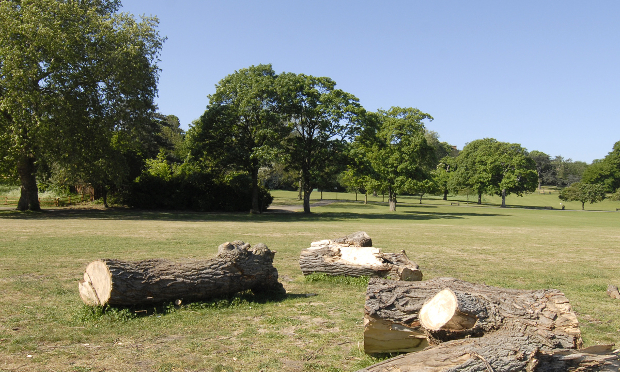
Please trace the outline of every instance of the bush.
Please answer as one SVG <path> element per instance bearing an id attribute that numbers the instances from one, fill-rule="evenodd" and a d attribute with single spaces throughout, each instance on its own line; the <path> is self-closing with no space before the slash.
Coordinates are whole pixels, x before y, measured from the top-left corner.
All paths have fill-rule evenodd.
<path id="1" fill-rule="evenodd" d="M 166 209 L 204 211 L 249 211 L 251 207 L 251 178 L 246 174 L 241 173 L 229 174 L 223 179 L 215 177 L 211 174 L 203 171 L 194 171 L 186 172 L 182 171 L 164 178 L 145 172 L 133 182 L 124 196 L 124 201 L 129 207 L 148 209 Z M 266 210 L 271 203 L 273 199 L 267 189 L 260 187 L 259 192 L 259 201 L 262 211 Z"/>

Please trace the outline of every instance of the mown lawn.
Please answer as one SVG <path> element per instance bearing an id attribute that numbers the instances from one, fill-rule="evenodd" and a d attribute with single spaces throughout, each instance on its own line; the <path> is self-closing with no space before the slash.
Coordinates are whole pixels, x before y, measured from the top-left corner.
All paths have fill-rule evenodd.
<path id="1" fill-rule="evenodd" d="M 121 209 L 96 210 L 64 209 L 34 213 L 0 212 L 0 370 L 59 371 L 353 371 L 379 360 L 363 354 L 362 320 L 365 291 L 364 281 L 306 281 L 298 268 L 299 252 L 313 241 L 341 236 L 361 229 L 371 236 L 375 246 L 394 253 L 404 249 L 420 266 L 426 278 L 448 276 L 497 286 L 529 289 L 556 288 L 565 292 L 578 314 L 586 345 L 620 342 L 620 301 L 606 297 L 607 284 L 620 285 L 620 265 L 615 257 L 620 248 L 620 202 L 604 202 L 586 206 L 584 213 L 579 204 L 560 211 L 557 195 L 539 194 L 509 198 L 510 208 L 497 208 L 498 201 L 487 197 L 484 206 L 469 205 L 465 197 L 447 202 L 434 198 L 401 198 L 396 212 L 391 214 L 379 195 L 366 205 L 352 201 L 355 195 L 323 193 L 325 199 L 339 199 L 336 203 L 314 209 L 312 214 L 293 213 L 237 214 L 150 212 Z M 167 304 L 154 308 L 92 309 L 82 304 L 76 287 L 87 263 L 100 258 L 135 260 L 150 258 L 212 258 L 221 242 L 240 239 L 253 244 L 263 242 L 276 251 L 275 264 L 289 296 L 280 300 L 258 298 L 247 292 L 235 297 L 173 307 Z M 276 205 L 295 203 L 295 193 L 276 192 Z"/>

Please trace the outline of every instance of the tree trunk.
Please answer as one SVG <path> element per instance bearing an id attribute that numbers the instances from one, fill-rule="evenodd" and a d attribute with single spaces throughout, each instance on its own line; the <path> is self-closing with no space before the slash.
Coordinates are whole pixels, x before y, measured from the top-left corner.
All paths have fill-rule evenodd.
<path id="1" fill-rule="evenodd" d="M 582 202 L 582 210 L 585 210 L 585 202 Z"/>
<path id="2" fill-rule="evenodd" d="M 283 293 L 284 288 L 278 281 L 278 272 L 273 266 L 273 257 L 275 253 L 269 250 L 264 244 L 260 243 L 253 248 L 241 241 L 221 244 L 217 255 L 213 260 L 187 260 L 174 262 L 165 260 L 149 260 L 133 262 L 106 259 L 92 262 L 86 268 L 84 278 L 79 284 L 79 292 L 82 299 L 87 305 L 129 305 L 157 303 L 181 299 L 186 300 L 200 300 L 247 290 L 258 292 L 273 291 Z"/>
<path id="3" fill-rule="evenodd" d="M 391 187 L 389 187 L 388 190 L 389 210 L 393 212 L 394 211 L 396 211 L 396 203 L 397 203 L 396 199 L 396 195 L 394 191 L 393 191 Z"/>
<path id="4" fill-rule="evenodd" d="M 36 174 L 35 159 L 25 154 L 19 158 L 17 165 L 17 169 L 21 184 L 21 189 L 20 200 L 19 198 L 17 209 L 21 211 L 31 210 L 34 211 L 39 211 L 41 210 L 38 198 L 38 189 L 36 181 Z"/>
<path id="5" fill-rule="evenodd" d="M 365 307 L 365 345 L 368 339 L 372 353 L 393 352 L 418 347 L 408 340 L 426 333 L 427 342 L 434 344 L 467 337 L 480 337 L 499 329 L 510 329 L 527 328 L 539 333 L 565 348 L 581 347 L 581 339 L 577 319 L 566 297 L 558 290 L 547 290 L 531 291 L 497 288 L 479 284 L 474 284 L 450 278 L 438 278 L 420 282 L 399 282 L 382 279 L 371 279 L 368 286 Z M 399 349 L 377 342 L 378 332 L 383 339 L 400 340 Z M 371 329 L 381 321 L 388 322 L 390 331 Z"/>
<path id="6" fill-rule="evenodd" d="M 501 207 L 504 208 L 506 207 L 505 198 L 506 200 L 506 189 L 502 189 L 502 193 L 501 194 L 502 200 Z"/>
<path id="7" fill-rule="evenodd" d="M 305 189 L 304 187 L 304 192 L 303 209 L 304 213 L 311 213 L 310 208 L 310 198 L 312 190 L 310 189 Z"/>
<path id="8" fill-rule="evenodd" d="M 479 204 L 481 204 L 482 194 L 483 193 L 478 193 L 478 199 L 477 204 L 481 205 Z"/>
<path id="9" fill-rule="evenodd" d="M 448 190 L 444 190 L 443 195 L 443 200 L 447 201 L 448 194 Z"/>
<path id="10" fill-rule="evenodd" d="M 367 203 L 368 198 L 368 194 L 366 191 L 365 196 L 364 204 L 366 205 Z"/>
<path id="11" fill-rule="evenodd" d="M 251 213 L 255 214 L 259 214 L 262 212 L 260 207 L 259 200 L 259 196 L 258 173 L 258 167 L 254 167 L 252 170 L 251 174 L 252 182 L 252 206 Z"/>
<path id="12" fill-rule="evenodd" d="M 359 232 L 346 237 L 334 240 L 324 240 L 312 243 L 310 248 L 302 250 L 299 262 L 303 275 L 314 273 L 322 273 L 330 275 L 335 275 L 379 277 L 390 277 L 396 280 L 422 280 L 422 273 L 417 264 L 409 260 L 405 252 L 395 253 L 385 253 L 379 248 L 372 247 L 372 242 L 366 233 Z M 366 238 L 364 243 L 348 238 L 362 233 Z"/>
<path id="13" fill-rule="evenodd" d="M 103 203 L 105 208 L 108 208 L 107 197 L 108 191 L 106 186 L 104 185 L 102 185 L 102 191 Z"/>
<path id="14" fill-rule="evenodd" d="M 424 194 L 420 194 L 419 203 L 420 204 L 422 204 L 422 199 Z"/>
<path id="15" fill-rule="evenodd" d="M 489 336 L 452 341 L 420 351 L 395 357 L 358 371 L 359 372 L 386 372 L 390 371 L 411 372 L 417 371 L 434 372 L 462 371 L 473 372 L 515 372 L 530 371 L 549 372 L 572 371 L 618 371 L 620 364 L 618 356 L 613 353 L 610 346 L 600 346 L 580 350 L 559 348 L 548 339 L 535 333 L 513 333 L 502 331 Z"/>

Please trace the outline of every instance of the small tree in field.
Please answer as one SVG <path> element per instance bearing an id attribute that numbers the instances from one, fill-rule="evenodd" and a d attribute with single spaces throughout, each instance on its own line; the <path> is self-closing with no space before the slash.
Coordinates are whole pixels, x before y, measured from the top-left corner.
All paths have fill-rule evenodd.
<path id="1" fill-rule="evenodd" d="M 589 184 L 580 182 L 576 182 L 565 188 L 560 192 L 559 199 L 565 201 L 578 201 L 582 203 L 582 210 L 584 210 L 584 206 L 586 202 L 592 203 L 599 202 L 605 199 L 605 187 L 601 184 Z"/>

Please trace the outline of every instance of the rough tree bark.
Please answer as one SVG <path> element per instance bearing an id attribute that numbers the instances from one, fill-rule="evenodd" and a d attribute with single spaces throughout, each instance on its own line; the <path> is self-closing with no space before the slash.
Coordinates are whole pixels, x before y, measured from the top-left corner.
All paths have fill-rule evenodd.
<path id="1" fill-rule="evenodd" d="M 133 262 L 106 259 L 92 262 L 86 268 L 84 278 L 79 284 L 79 293 L 85 303 L 91 305 L 127 305 L 157 303 L 181 299 L 186 300 L 199 300 L 221 295 L 234 293 L 251 289 L 254 293 L 274 291 L 280 293 L 285 292 L 282 284 L 278 282 L 278 271 L 273 266 L 273 259 L 275 252 L 271 251 L 262 243 L 257 244 L 252 248 L 241 240 L 220 245 L 217 256 L 211 260 L 188 260 L 184 261 L 148 260 Z"/>
<path id="2" fill-rule="evenodd" d="M 359 371 L 374 372 L 401 371 L 451 372 L 460 371 L 474 372 L 511 371 L 545 372 L 576 371 L 619 371 L 620 359 L 611 350 L 613 345 L 606 345 L 577 350 L 582 344 L 577 320 L 566 297 L 557 290 L 528 291 L 499 288 L 465 282 L 449 278 L 440 278 L 422 282 L 398 282 L 381 279 L 372 279 L 369 284 L 365 309 L 366 316 L 365 343 L 367 333 L 375 338 L 376 333 L 385 338 L 406 328 L 412 333 L 407 337 L 421 339 L 424 332 L 431 346 L 423 350 L 396 357 Z M 388 352 L 387 348 L 377 347 L 376 340 L 371 339 L 375 348 L 374 352 Z M 383 322 L 383 328 L 367 328 L 371 321 L 378 323 Z"/>
<path id="3" fill-rule="evenodd" d="M 359 372 L 415 372 L 419 371 L 432 372 L 453 372 L 457 371 L 476 372 L 518 372 L 525 371 L 529 372 L 604 371 L 618 371 L 620 364 L 617 356 L 611 352 L 611 346 L 595 347 L 579 350 L 562 348 L 558 349 L 545 337 L 536 334 L 514 333 L 502 331 L 480 338 L 471 338 L 450 341 L 424 350 L 395 357 L 358 371 Z"/>
<path id="4" fill-rule="evenodd" d="M 480 337 L 498 330 L 525 326 L 551 340 L 556 344 L 564 348 L 579 348 L 582 343 L 577 319 L 567 299 L 560 291 L 552 290 L 530 291 L 500 288 L 466 282 L 450 278 L 438 278 L 422 282 L 399 282 L 382 279 L 371 279 L 368 286 L 365 308 L 365 350 L 370 353 L 389 352 L 416 350 L 423 346 L 423 342 L 414 342 L 424 337 L 430 344 L 434 344 L 467 337 Z M 384 339 L 392 340 L 391 344 L 381 343 Z"/>
<path id="5" fill-rule="evenodd" d="M 372 239 L 364 232 L 358 232 L 336 240 L 324 240 L 312 243 L 310 248 L 302 250 L 299 261 L 300 267 L 304 275 L 308 275 L 312 273 L 324 273 L 330 275 L 364 276 L 375 277 L 389 277 L 399 280 L 422 280 L 422 274 L 418 265 L 408 259 L 404 251 L 400 253 L 383 253 L 381 249 L 372 247 Z"/>

